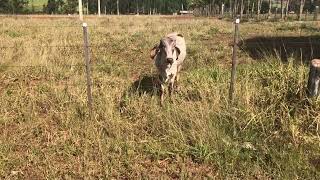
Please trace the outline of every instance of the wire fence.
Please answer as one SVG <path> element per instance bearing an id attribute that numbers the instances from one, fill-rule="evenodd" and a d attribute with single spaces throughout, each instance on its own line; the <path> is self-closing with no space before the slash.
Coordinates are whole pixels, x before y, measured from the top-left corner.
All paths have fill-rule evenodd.
<path id="1" fill-rule="evenodd" d="M 244 36 L 240 35 L 238 44 L 242 50 L 249 47 L 264 48 L 268 48 L 272 47 L 283 46 L 291 48 L 296 47 L 308 47 L 312 48 L 320 45 L 320 36 L 312 37 L 308 36 L 304 38 L 300 37 L 282 36 L 271 36 L 273 37 L 257 35 L 256 37 L 252 37 L 252 33 L 250 36 Z M 19 45 L 10 45 L 6 46 L 4 45 L 0 45 L 0 56 L 2 51 L 6 51 L 8 49 L 31 49 L 37 51 L 40 49 L 46 49 L 57 48 L 56 51 L 63 51 L 67 49 L 67 52 L 61 52 L 61 54 L 65 54 L 67 57 L 73 54 L 76 55 L 82 56 L 84 52 L 83 53 L 84 44 L 60 45 Z M 90 49 L 90 53 L 93 58 L 98 55 L 111 56 L 116 59 L 121 59 L 121 54 L 116 54 L 122 50 L 122 48 L 118 49 L 111 48 L 109 44 L 102 43 L 104 44 L 93 44 L 86 46 Z M 32 68 L 37 67 L 55 67 L 53 66 L 70 68 L 71 67 L 78 67 L 85 66 L 82 64 L 75 64 L 35 65 L 9 65 L 3 62 L 0 62 L 0 66 L 5 67 L 28 67 Z M 194 47 L 203 47 L 201 46 L 214 47 L 218 43 L 209 39 L 204 40 L 200 40 L 197 42 L 187 43 L 187 46 L 191 48 Z M 138 48 L 133 51 L 140 52 L 144 54 L 148 54 L 151 48 L 151 44 L 149 48 Z M 227 46 L 233 46 L 232 37 L 230 34 Z M 98 66 L 97 64 L 92 66 Z M 81 61 L 77 63 L 82 63 Z M 128 50 L 125 51 L 128 53 Z"/>
<path id="2" fill-rule="evenodd" d="M 54 62 L 48 64 L 26 65 L 27 64 L 18 65 L 8 62 L 0 61 L 0 70 L 4 68 L 28 68 L 32 69 L 39 68 L 53 68 L 57 67 L 68 68 L 80 68 L 84 73 L 87 68 L 96 68 L 103 66 L 97 62 L 92 61 L 97 55 L 104 55 L 111 56 L 116 59 L 121 59 L 120 55 L 110 53 L 113 51 L 109 44 L 101 43 L 103 44 L 82 44 L 79 43 L 67 45 L 63 44 L 45 45 L 25 45 L 21 44 L 7 45 L 0 45 L 0 54 L 1 56 L 1 51 L 11 49 L 27 49 L 27 48 L 36 50 L 43 49 L 59 48 L 62 49 L 69 49 L 65 56 L 75 54 L 82 57 L 79 61 L 68 64 L 61 62 L 56 63 L 54 59 L 49 59 Z M 232 33 L 220 33 L 229 37 L 227 45 L 231 47 L 238 46 L 244 51 L 250 47 L 258 49 L 268 48 L 275 49 L 284 48 L 281 46 L 286 46 L 289 48 L 300 48 L 305 47 L 316 50 L 320 47 L 320 37 L 318 34 L 313 37 L 309 35 L 305 37 L 298 35 L 300 36 L 269 36 L 265 35 L 248 33 L 242 36 L 240 31 L 239 41 L 235 44 Z M 46 77 L 48 78 L 37 80 L 45 83 L 61 85 L 65 86 L 65 88 L 72 87 L 84 88 L 90 83 L 95 88 L 99 88 L 101 84 L 98 79 L 93 78 L 90 82 L 85 83 L 85 77 L 79 81 L 76 82 L 69 77 L 54 79 Z M 212 47 L 216 46 L 217 42 L 211 40 L 209 36 L 207 38 L 189 42 L 186 46 L 190 47 L 195 46 L 199 47 L 203 46 Z M 24 28 L 67 28 L 82 28 L 78 25 L 48 26 L 36 25 L 30 26 L 20 26 Z M 90 49 L 91 62 L 90 67 L 86 64 L 83 58 L 86 48 Z M 144 55 L 149 53 L 151 46 L 150 49 L 139 48 L 134 51 L 139 51 L 146 52 Z M 105 28 L 109 26 L 88 26 L 88 28 L 94 28 L 101 27 Z M 77 51 L 70 51 L 74 49 Z M 116 52 L 120 50 L 117 48 Z M 105 52 L 109 50 L 109 53 Z"/>
<path id="3" fill-rule="evenodd" d="M 320 36 L 318 36 L 312 39 L 313 38 L 308 38 L 308 40 L 304 40 L 296 41 L 288 40 L 284 37 L 277 37 L 280 39 L 271 39 L 274 37 L 270 37 L 270 39 L 269 40 L 267 36 L 257 36 L 256 42 L 254 42 L 246 41 L 246 37 L 242 36 L 240 38 L 239 45 L 246 45 L 244 46 L 253 45 L 263 45 L 276 44 L 280 44 L 285 41 L 287 45 L 307 45 L 311 43 L 315 45 L 320 45 L 319 38 L 320 40 Z M 46 46 L 40 45 L 31 45 L 25 46 L 21 45 L 19 46 L 0 46 L 0 50 L 3 49 L 17 49 L 15 48 L 24 49 L 29 48 L 37 50 L 36 48 L 44 48 L 51 49 L 49 48 L 73 49 L 77 48 L 79 49 L 85 47 L 82 45 L 44 45 Z M 186 43 L 187 46 L 194 46 L 213 45 L 211 46 L 217 45 L 217 42 L 204 42 L 207 40 L 205 40 L 201 42 L 190 43 Z M 97 48 L 95 49 L 91 49 L 91 51 L 94 51 L 98 49 L 110 49 L 110 45 L 106 45 L 104 44 L 102 45 L 90 45 L 87 47 L 92 48 Z M 232 46 L 231 39 L 230 40 L 228 44 L 230 46 Z M 99 54 L 99 51 L 95 53 Z M 286 38 L 290 38 L 290 36 L 289 36 Z M 268 41 L 263 41 L 263 40 L 267 40 Z M 146 49 L 144 50 L 148 50 L 150 49 Z M 74 52 L 77 53 L 78 55 L 78 52 Z"/>

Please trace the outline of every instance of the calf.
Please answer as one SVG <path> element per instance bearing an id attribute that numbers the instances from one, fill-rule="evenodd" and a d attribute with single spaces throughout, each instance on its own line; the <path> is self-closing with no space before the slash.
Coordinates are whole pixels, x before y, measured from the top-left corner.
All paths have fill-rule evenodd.
<path id="1" fill-rule="evenodd" d="M 152 49 L 150 54 L 151 58 L 155 61 L 155 65 L 158 69 L 159 75 L 160 95 L 161 105 L 163 104 L 164 96 L 164 84 L 168 82 L 169 84 L 168 89 L 170 97 L 171 97 L 173 90 L 175 81 L 177 82 L 179 79 L 179 73 L 186 56 L 186 45 L 184 37 L 178 33 L 170 33 L 161 39 L 159 44 Z"/>

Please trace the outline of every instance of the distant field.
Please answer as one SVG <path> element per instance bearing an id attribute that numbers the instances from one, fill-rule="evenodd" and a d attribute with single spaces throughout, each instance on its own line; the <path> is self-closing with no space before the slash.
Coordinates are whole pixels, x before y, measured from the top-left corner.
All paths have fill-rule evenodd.
<path id="1" fill-rule="evenodd" d="M 234 28 L 232 22 L 209 18 L 146 16 L 106 16 L 99 18 L 91 16 L 85 20 L 89 26 L 93 85 L 94 117 L 89 120 L 87 107 L 82 28 L 77 18 L 52 18 L 37 16 L 31 17 L 17 16 L 13 18 L 1 16 L 0 29 L 0 179 L 193 179 L 320 179 L 320 140 L 319 136 L 320 116 L 320 105 L 319 101 L 306 98 L 305 89 L 308 73 L 308 61 L 315 57 L 320 57 L 320 24 L 311 22 L 243 22 L 240 26 L 241 43 L 239 54 L 234 104 L 230 104 L 228 97 L 231 61 L 233 32 Z M 166 98 L 164 107 L 160 107 L 156 88 L 152 85 L 158 75 L 153 62 L 149 57 L 149 51 L 165 34 L 173 31 L 181 32 L 185 37 L 188 45 L 188 56 L 181 75 L 180 88 L 171 101 Z"/>
<path id="2" fill-rule="evenodd" d="M 49 0 L 29 0 L 29 2 L 28 6 L 31 11 L 32 7 L 32 3 L 33 1 L 33 5 L 36 12 L 42 11 L 43 9 L 43 5 L 46 5 L 48 1 Z"/>

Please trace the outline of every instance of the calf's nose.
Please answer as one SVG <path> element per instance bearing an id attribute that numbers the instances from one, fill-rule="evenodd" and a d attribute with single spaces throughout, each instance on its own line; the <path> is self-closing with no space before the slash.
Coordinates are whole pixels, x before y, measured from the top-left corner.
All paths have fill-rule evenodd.
<path id="1" fill-rule="evenodd" d="M 172 66 L 173 62 L 173 58 L 167 58 L 167 63 L 171 64 Z"/>

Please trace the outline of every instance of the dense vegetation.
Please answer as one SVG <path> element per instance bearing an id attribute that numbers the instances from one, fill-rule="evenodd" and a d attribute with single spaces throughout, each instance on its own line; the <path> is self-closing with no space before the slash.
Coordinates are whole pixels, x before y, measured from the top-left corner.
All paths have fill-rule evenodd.
<path id="1" fill-rule="evenodd" d="M 113 14 L 117 14 L 117 2 L 119 2 L 119 13 L 124 14 L 140 13 L 141 14 L 171 14 L 177 12 L 182 9 L 189 9 L 191 10 L 198 7 L 203 7 L 210 8 L 211 11 L 217 12 L 221 10 L 221 4 L 225 4 L 225 10 L 239 14 L 243 12 L 246 13 L 254 11 L 256 13 L 267 13 L 269 10 L 269 4 L 272 4 L 271 8 L 272 12 L 275 12 L 276 8 L 279 8 L 279 13 L 282 13 L 292 11 L 299 13 L 301 7 L 304 11 L 313 12 L 315 8 L 320 3 L 316 0 L 281 0 L 277 1 L 273 0 L 101 0 L 101 5 L 102 13 Z M 0 13 L 26 13 L 39 12 L 51 14 L 58 14 L 75 13 L 77 12 L 78 0 L 2 0 L 0 3 Z M 88 14 L 96 14 L 97 12 L 98 0 L 82 0 L 86 12 L 88 7 Z"/>
<path id="2" fill-rule="evenodd" d="M 265 51 L 268 46 L 258 41 L 261 46 L 242 47 L 240 52 L 234 105 L 228 102 L 228 90 L 230 78 L 231 46 L 233 28 L 232 23 L 209 18 L 142 16 L 112 16 L 86 19 L 89 25 L 93 74 L 94 117 L 89 120 L 86 99 L 85 73 L 83 65 L 82 29 L 76 19 L 2 18 L 0 22 L 0 105 L 0 179 L 81 179 L 86 178 L 99 179 L 161 179 L 175 178 L 260 179 L 320 179 L 319 101 L 306 98 L 305 92 L 308 70 L 307 62 L 313 57 L 303 57 L 299 52 L 314 52 L 311 56 L 319 53 L 311 48 L 319 48 L 319 24 L 309 22 L 305 23 L 285 22 L 277 23 L 265 22 L 241 24 L 241 39 L 245 42 L 250 42 L 263 33 L 269 39 L 277 38 L 271 45 L 278 43 L 281 48 L 287 48 L 285 59 L 270 46 L 270 51 Z M 180 89 L 171 102 L 166 99 L 164 107 L 160 107 L 156 92 L 152 85 L 156 72 L 153 62 L 149 58 L 149 50 L 164 34 L 173 31 L 179 31 L 185 36 L 188 46 L 188 57 L 181 76 Z M 305 38 L 307 42 L 296 44 L 291 48 L 298 48 L 298 55 L 290 53 L 292 42 L 281 41 L 286 37 Z M 309 37 L 315 37 L 315 41 L 308 41 Z M 260 56 L 253 55 L 260 51 Z"/>

